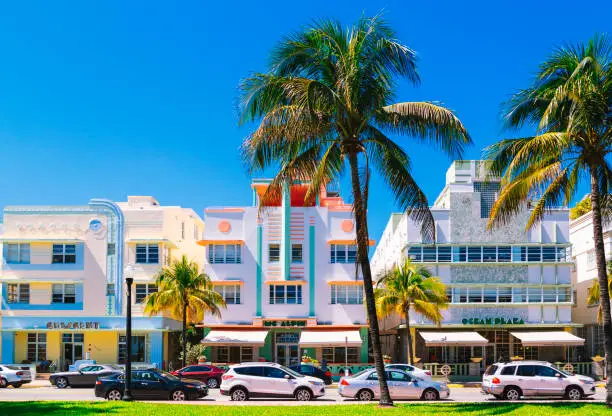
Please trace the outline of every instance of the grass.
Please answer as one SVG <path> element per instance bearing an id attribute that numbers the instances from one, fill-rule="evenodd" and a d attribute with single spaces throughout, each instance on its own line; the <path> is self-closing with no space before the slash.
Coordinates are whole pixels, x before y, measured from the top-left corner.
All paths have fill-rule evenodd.
<path id="1" fill-rule="evenodd" d="M 284 406 L 250 406 L 228 405 L 223 406 L 207 405 L 170 404 L 106 402 L 84 402 L 37 401 L 33 402 L 0 402 L 3 415 L 41 415 L 49 416 L 58 415 L 168 415 L 192 415 L 213 414 L 217 416 L 235 415 L 246 416 L 255 415 L 278 416 L 282 415 L 301 416 L 326 416 L 377 415 L 394 416 L 427 415 L 446 416 L 477 415 L 502 415 L 506 414 L 530 416 L 548 416 L 556 414 L 589 416 L 610 415 L 610 411 L 603 404 L 577 403 L 528 404 L 522 403 L 460 403 L 438 404 L 400 404 L 393 408 L 380 409 L 375 405 Z"/>

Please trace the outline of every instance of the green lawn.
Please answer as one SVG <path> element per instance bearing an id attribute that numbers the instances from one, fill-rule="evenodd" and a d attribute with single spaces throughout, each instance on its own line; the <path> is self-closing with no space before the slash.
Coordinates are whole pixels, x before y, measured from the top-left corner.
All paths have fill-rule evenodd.
<path id="1" fill-rule="evenodd" d="M 378 415 L 383 414 L 391 416 L 422 415 L 450 416 L 463 415 L 496 415 L 507 414 L 531 416 L 548 416 L 559 414 L 564 416 L 575 415 L 587 416 L 610 415 L 610 411 L 602 404 L 572 403 L 537 404 L 511 403 L 492 403 L 402 404 L 390 409 L 379 409 L 374 405 L 283 406 L 250 406 L 228 405 L 223 406 L 172 404 L 89 402 L 68 402 L 43 401 L 39 402 L 0 402 L 0 407 L 2 415 L 42 415 L 48 416 L 57 415 L 130 415 L 134 416 L 157 415 L 194 415 L 211 414 L 216 416 L 235 415 L 248 416 L 253 415 L 278 416 L 282 415 L 301 416 L 323 416 Z"/>

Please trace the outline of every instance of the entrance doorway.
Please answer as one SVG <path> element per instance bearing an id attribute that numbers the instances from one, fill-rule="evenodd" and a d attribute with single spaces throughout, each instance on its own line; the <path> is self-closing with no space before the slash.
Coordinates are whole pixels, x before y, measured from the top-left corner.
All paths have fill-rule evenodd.
<path id="1" fill-rule="evenodd" d="M 299 353 L 299 332 L 280 332 L 275 334 L 275 362 L 285 366 L 290 366 L 299 364 L 301 360 Z"/>
<path id="2" fill-rule="evenodd" d="M 62 365 L 67 372 L 69 365 L 76 363 L 75 361 L 83 359 L 84 343 L 84 334 L 74 333 L 62 333 L 61 359 Z"/>

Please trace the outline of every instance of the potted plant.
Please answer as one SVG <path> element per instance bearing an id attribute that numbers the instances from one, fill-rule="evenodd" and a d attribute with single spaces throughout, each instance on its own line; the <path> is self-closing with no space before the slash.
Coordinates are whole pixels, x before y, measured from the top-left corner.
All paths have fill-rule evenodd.
<path id="1" fill-rule="evenodd" d="M 387 355 L 383 355 L 383 361 L 386 365 L 387 364 L 391 363 L 392 359 L 391 356 Z"/>
<path id="2" fill-rule="evenodd" d="M 198 358 L 198 364 L 205 364 L 207 360 L 207 357 L 203 355 L 200 355 Z"/>
<path id="3" fill-rule="evenodd" d="M 304 354 L 301 359 L 302 363 L 309 363 L 313 360 L 312 359 L 308 354 Z"/>

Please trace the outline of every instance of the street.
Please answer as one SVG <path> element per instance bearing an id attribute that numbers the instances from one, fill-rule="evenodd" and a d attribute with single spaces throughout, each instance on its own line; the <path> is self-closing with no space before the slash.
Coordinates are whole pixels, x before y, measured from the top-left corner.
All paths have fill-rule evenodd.
<path id="1" fill-rule="evenodd" d="M 42 401 L 46 400 L 63 401 L 89 401 L 104 400 L 94 396 L 93 389 L 87 388 L 74 388 L 59 389 L 49 386 L 50 387 L 24 388 L 19 389 L 9 388 L 0 390 L 0 401 Z M 263 399 L 255 399 L 234 405 L 316 405 L 339 404 L 357 404 L 357 401 L 340 397 L 335 388 L 330 388 L 324 397 L 307 403 L 292 400 L 274 399 L 269 400 Z M 448 402 L 483 402 L 488 401 L 497 402 L 492 397 L 482 395 L 479 388 L 453 388 Z M 219 390 L 210 390 L 209 396 L 196 401 L 188 401 L 183 403 L 207 405 L 222 404 L 231 404 L 229 397 L 220 395 Z M 585 399 L 586 402 L 596 402 L 605 400 L 605 390 L 598 386 L 596 395 L 590 398 Z M 561 399 L 539 400 L 528 399 L 524 402 L 539 402 L 562 401 Z"/>

